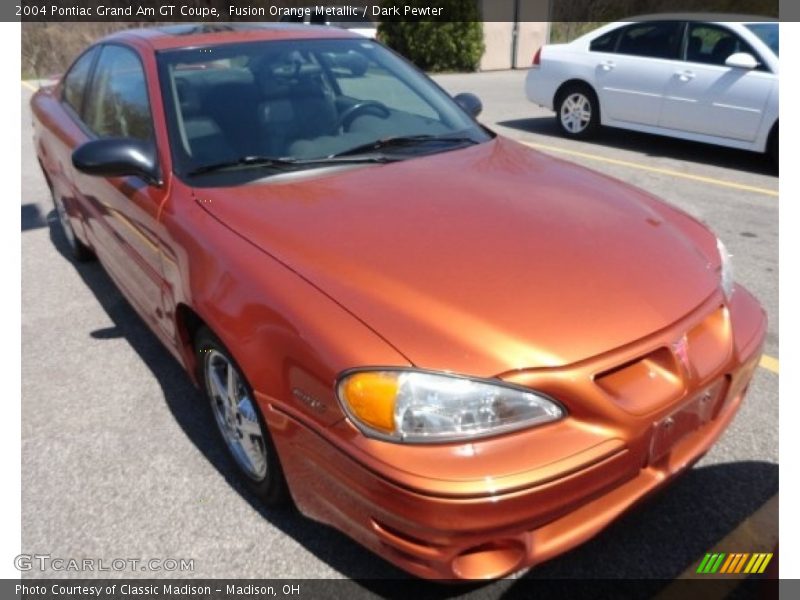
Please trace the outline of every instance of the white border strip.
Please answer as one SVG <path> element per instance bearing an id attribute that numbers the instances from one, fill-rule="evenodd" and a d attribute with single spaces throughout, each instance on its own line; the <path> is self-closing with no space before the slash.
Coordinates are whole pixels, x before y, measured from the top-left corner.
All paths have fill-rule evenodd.
<path id="1" fill-rule="evenodd" d="M 5 186 L 1 211 L 0 255 L 4 257 L 0 274 L 6 290 L 0 296 L 0 310 L 4 340 L 0 354 L 4 387 L 9 392 L 3 402 L 3 417 L 0 421 L 0 478 L 2 489 L 0 496 L 0 558 L 0 578 L 19 578 L 19 573 L 14 567 L 13 558 L 20 553 L 21 537 L 21 241 L 20 212 L 21 186 L 21 108 L 18 82 L 21 70 L 21 24 L 4 22 L 0 26 L 0 53 L 4 58 L 0 63 L 0 73 L 7 86 L 0 96 L 0 114 L 5 125 L 3 139 L 4 151 L 0 152 L 0 178 Z"/>
<path id="2" fill-rule="evenodd" d="M 800 92 L 800 78 L 794 64 L 800 57 L 800 22 L 780 24 L 780 50 L 783 69 L 780 93 L 781 118 L 780 123 L 781 157 L 780 161 L 779 234 L 780 280 L 779 290 L 780 322 L 780 358 L 785 365 L 791 365 L 781 373 L 779 384 L 780 460 L 780 543 L 778 555 L 780 578 L 800 579 L 800 530 L 796 508 L 800 503 L 800 486 L 795 485 L 800 457 L 800 437 L 794 431 L 800 420 L 800 370 L 794 367 L 800 363 L 800 344 L 797 337 L 800 332 L 800 318 L 795 307 L 800 306 L 800 290 L 798 286 L 797 258 L 800 254 L 800 239 L 797 229 L 800 224 L 800 183 L 796 166 L 798 141 L 800 137 L 800 119 L 793 107 Z"/>

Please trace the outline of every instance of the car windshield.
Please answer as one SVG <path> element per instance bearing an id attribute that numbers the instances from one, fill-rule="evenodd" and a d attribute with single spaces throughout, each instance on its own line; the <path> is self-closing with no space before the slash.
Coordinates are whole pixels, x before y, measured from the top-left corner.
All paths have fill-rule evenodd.
<path id="1" fill-rule="evenodd" d="M 758 37 L 772 50 L 775 56 L 779 56 L 779 28 L 777 23 L 753 23 L 745 25 L 749 29 Z"/>
<path id="2" fill-rule="evenodd" d="M 452 150 L 492 138 L 443 91 L 413 66 L 373 41 L 360 39 L 304 40 L 252 42 L 158 52 L 158 62 L 176 174 L 188 177 L 206 177 L 221 169 L 260 177 L 281 171 L 315 167 L 336 160 L 351 163 L 401 160 L 419 155 Z"/>

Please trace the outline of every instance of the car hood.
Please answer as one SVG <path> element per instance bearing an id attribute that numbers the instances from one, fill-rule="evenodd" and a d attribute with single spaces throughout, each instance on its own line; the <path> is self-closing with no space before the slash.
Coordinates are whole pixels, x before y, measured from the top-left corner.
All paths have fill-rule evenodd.
<path id="1" fill-rule="evenodd" d="M 280 176 L 237 187 L 194 189 L 200 205 L 220 221 L 310 281 L 379 334 L 418 367 L 489 376 L 520 368 L 553 367 L 580 361 L 641 338 L 666 327 L 701 304 L 718 286 L 718 260 L 714 236 L 696 221 L 635 188 L 580 167 L 541 154 L 510 140 L 498 138 L 480 145 L 391 164 L 362 166 L 337 172 L 306 172 L 301 176 Z"/>

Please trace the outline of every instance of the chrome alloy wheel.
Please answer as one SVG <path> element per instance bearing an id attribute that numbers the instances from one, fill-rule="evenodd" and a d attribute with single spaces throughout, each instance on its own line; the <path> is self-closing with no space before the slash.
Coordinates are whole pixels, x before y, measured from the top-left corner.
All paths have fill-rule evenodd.
<path id="1" fill-rule="evenodd" d="M 573 134 L 577 134 L 581 133 L 589 126 L 592 116 L 592 106 L 591 102 L 587 96 L 580 92 L 573 92 L 567 96 L 561 104 L 560 115 L 561 122 L 565 130 Z"/>
<path id="2" fill-rule="evenodd" d="M 212 348 L 204 352 L 206 385 L 210 396 L 213 414 L 224 439 L 239 467 L 254 481 L 263 481 L 267 474 L 267 460 L 265 438 L 253 399 L 235 367 L 225 355 Z"/>

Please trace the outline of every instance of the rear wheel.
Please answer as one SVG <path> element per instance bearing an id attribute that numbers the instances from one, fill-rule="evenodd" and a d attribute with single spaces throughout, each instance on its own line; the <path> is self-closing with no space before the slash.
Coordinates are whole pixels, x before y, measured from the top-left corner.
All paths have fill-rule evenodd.
<path id="1" fill-rule="evenodd" d="M 594 134 L 599 127 L 600 119 L 600 109 L 596 94 L 589 86 L 582 84 L 570 84 L 559 92 L 556 102 L 556 120 L 562 132 L 569 137 L 578 138 L 587 138 Z"/>
<path id="2" fill-rule="evenodd" d="M 251 388 L 238 366 L 220 340 L 208 328 L 201 328 L 196 337 L 195 348 L 205 393 L 209 401 L 214 420 L 230 455 L 242 477 L 253 491 L 270 507 L 285 504 L 289 497 L 286 482 L 270 435 Z"/>
<path id="3" fill-rule="evenodd" d="M 76 236 L 64 204 L 62 199 L 51 191 L 52 199 L 59 221 L 60 228 L 69 246 L 71 256 L 77 261 L 82 262 L 88 261 L 94 259 L 95 255 L 91 249 L 80 241 Z"/>

